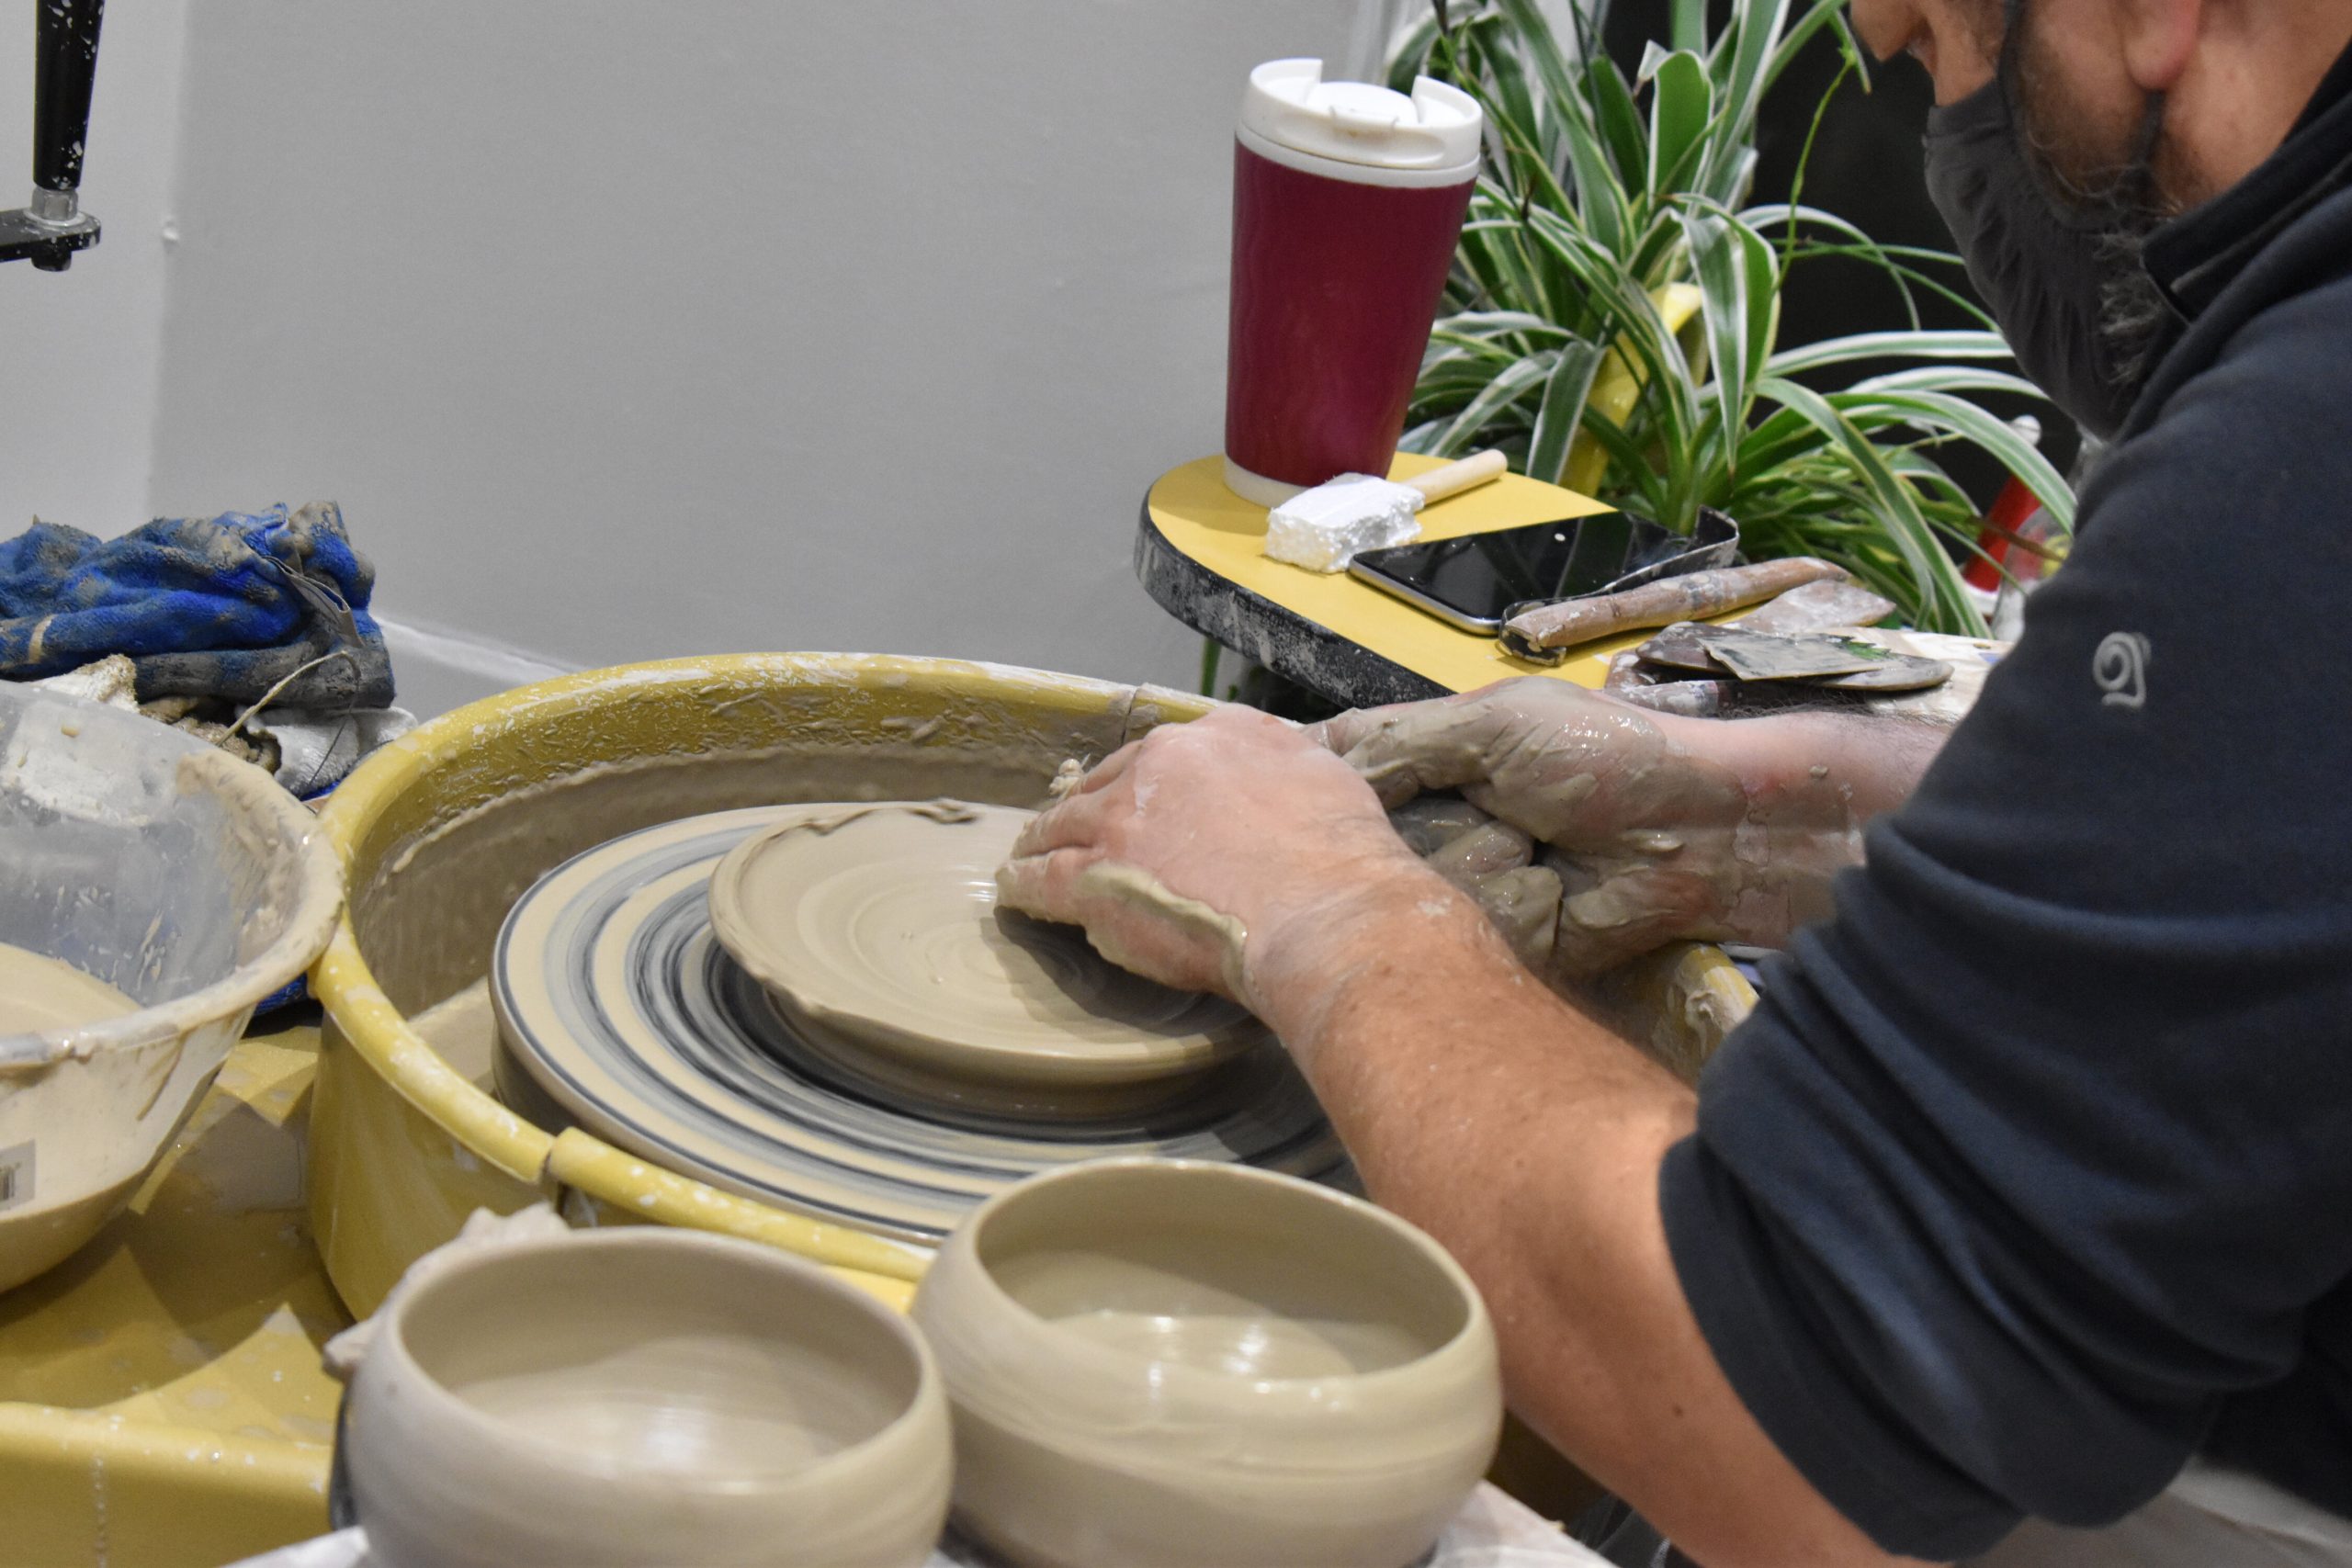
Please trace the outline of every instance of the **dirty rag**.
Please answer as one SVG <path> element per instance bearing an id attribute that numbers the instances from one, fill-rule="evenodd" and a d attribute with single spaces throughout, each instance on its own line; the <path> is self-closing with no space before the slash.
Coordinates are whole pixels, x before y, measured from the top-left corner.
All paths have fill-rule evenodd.
<path id="1" fill-rule="evenodd" d="M 136 667 L 129 656 L 115 654 L 79 669 L 27 684 L 132 712 L 180 729 L 240 759 L 268 770 L 290 794 L 311 802 L 328 793 L 367 756 L 415 727 L 415 716 L 400 706 L 318 710 L 290 706 L 279 700 L 250 705 L 184 696 L 165 696 L 141 704 L 136 694 Z"/>
<path id="2" fill-rule="evenodd" d="M 250 705 L 286 682 L 277 699 L 290 707 L 333 711 L 389 705 L 394 684 L 380 631 L 368 611 L 373 569 L 351 547 L 338 506 L 316 502 L 291 512 L 280 504 L 259 513 L 157 520 L 106 541 L 70 526 L 40 522 L 0 546 L 0 679 L 28 680 L 62 673 L 112 654 L 128 655 L 136 668 L 139 700 L 187 695 Z"/>

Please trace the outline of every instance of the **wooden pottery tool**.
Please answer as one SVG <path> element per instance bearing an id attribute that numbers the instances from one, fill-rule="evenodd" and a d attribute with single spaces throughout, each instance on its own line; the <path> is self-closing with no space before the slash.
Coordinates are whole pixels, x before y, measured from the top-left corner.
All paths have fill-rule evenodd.
<path id="1" fill-rule="evenodd" d="M 1661 666 L 1672 671 L 1720 677 L 1728 674 L 1728 670 L 1708 651 L 1700 635 L 1705 628 L 1704 623 L 1681 622 L 1667 626 L 1634 649 L 1634 658 L 1641 664 Z"/>
<path id="2" fill-rule="evenodd" d="M 1894 603 L 1849 580 L 1824 579 L 1792 589 L 1728 623 L 1751 631 L 1781 634 L 1797 634 L 1873 626 L 1895 611 Z"/>
<path id="3" fill-rule="evenodd" d="M 1792 558 L 1700 571 L 1649 583 L 1624 592 L 1534 606 L 1512 615 L 1500 635 L 1505 649 L 1516 657 L 1544 662 L 1559 662 L 1567 649 L 1623 631 L 1698 619 L 1766 600 L 1811 581 L 1847 579 L 1842 569 L 1814 558 Z"/>
<path id="4" fill-rule="evenodd" d="M 1265 549 L 1268 558 L 1323 572 L 1342 571 L 1360 551 L 1401 545 L 1419 536 L 1418 513 L 1425 505 L 1491 481 L 1507 471 L 1507 460 L 1500 451 L 1488 448 L 1399 483 L 1363 474 L 1344 474 L 1285 501 L 1270 511 Z"/>
<path id="5" fill-rule="evenodd" d="M 1911 692 L 1931 689 L 1946 682 L 1953 674 L 1953 666 L 1946 661 L 1919 656 L 1894 655 L 1864 671 L 1820 680 L 1817 684 L 1833 690 L 1883 694 Z"/>
<path id="6" fill-rule="evenodd" d="M 1756 633 L 1743 627 L 1700 626 L 1697 639 L 1719 663 L 1743 682 L 1811 684 L 1843 691 L 1895 692 L 1928 689 L 1951 678 L 1951 665 L 1939 660 L 1895 653 L 1867 641 L 1849 637 L 1791 636 Z"/>
<path id="7" fill-rule="evenodd" d="M 1748 682 L 1805 680 L 1860 673 L 1885 660 L 1883 651 L 1836 638 L 1814 636 L 1795 637 L 1748 632 L 1736 628 L 1706 626 L 1697 636 L 1709 654 L 1738 679 Z"/>
<path id="8" fill-rule="evenodd" d="M 1854 637 L 1756 633 L 1742 626 L 1721 626 L 1697 623 L 1680 623 L 1668 627 L 1635 649 L 1623 679 L 1612 670 L 1610 690 L 1633 689 L 1643 668 L 1713 676 L 1728 675 L 1736 681 L 1789 685 L 1810 685 L 1842 691 L 1888 693 L 1928 689 L 1949 680 L 1953 668 L 1943 660 L 1895 653 Z"/>

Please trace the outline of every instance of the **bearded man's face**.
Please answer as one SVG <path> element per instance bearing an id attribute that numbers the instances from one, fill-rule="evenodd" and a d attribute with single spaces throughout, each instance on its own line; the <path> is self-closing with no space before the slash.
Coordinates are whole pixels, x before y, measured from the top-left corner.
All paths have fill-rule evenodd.
<path id="1" fill-rule="evenodd" d="M 2006 78 L 2028 154 L 2053 202 L 2090 225 L 2104 275 L 2098 326 L 2118 383 L 2136 392 L 2153 367 L 2152 359 L 2171 312 L 2142 261 L 2147 238 L 2179 210 L 2157 168 L 2163 127 L 2162 96 L 2088 90 L 2084 84 L 2099 78 L 2083 68 L 2081 50 L 2069 51 L 2051 14 L 2084 10 L 2083 0 L 2028 0 L 2006 7 L 1997 0 L 1970 0 L 1979 13 L 1992 12 L 1999 68 Z M 2007 37 L 2002 11 L 2019 36 Z"/>

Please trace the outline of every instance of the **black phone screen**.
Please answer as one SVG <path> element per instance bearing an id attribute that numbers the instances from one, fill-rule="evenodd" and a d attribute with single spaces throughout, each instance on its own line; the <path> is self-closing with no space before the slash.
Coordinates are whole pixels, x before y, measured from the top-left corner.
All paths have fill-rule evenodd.
<path id="1" fill-rule="evenodd" d="M 1352 564 L 1356 574 L 1462 624 L 1491 628 L 1512 604 L 1593 594 L 1636 572 L 1665 565 L 1703 544 L 1633 513 L 1611 512 L 1440 541 L 1419 543 L 1364 552 Z"/>

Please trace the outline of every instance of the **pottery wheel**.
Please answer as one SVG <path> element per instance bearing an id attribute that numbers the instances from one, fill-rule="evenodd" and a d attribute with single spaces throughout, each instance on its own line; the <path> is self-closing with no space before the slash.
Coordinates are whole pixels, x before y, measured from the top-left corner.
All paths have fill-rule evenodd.
<path id="1" fill-rule="evenodd" d="M 618 1146 L 731 1191 L 882 1233 L 927 1242 L 944 1235 L 968 1209 L 1010 1182 L 1056 1166 L 1124 1153 L 1240 1162 L 1343 1185 L 1352 1180 L 1343 1153 L 1306 1087 L 1277 1047 L 1253 1049 L 1187 1079 L 1178 1092 L 1146 1111 L 1044 1119 L 984 1104 L 949 1104 L 847 1069 L 836 1053 L 811 1047 L 716 939 L 709 915 L 709 878 L 718 863 L 747 838 L 820 807 L 785 805 L 727 812 L 656 825 L 585 852 L 545 876 L 512 910 L 496 942 L 490 985 L 501 1024 L 500 1087 L 518 1105 L 540 1101 Z"/>
<path id="2" fill-rule="evenodd" d="M 1035 813 L 1001 807 L 940 801 L 819 807 L 793 815 L 737 844 L 713 871 L 708 910 L 717 939 L 742 968 L 767 987 L 795 1036 L 842 1067 L 910 1094 L 1035 1115 L 1081 1115 L 1142 1109 L 1182 1090 L 1182 1079 L 1268 1042 L 1265 1029 L 1243 1009 L 1220 998 L 1164 988 L 1102 959 L 1076 928 L 1036 921 L 997 908 L 994 875 Z"/>

